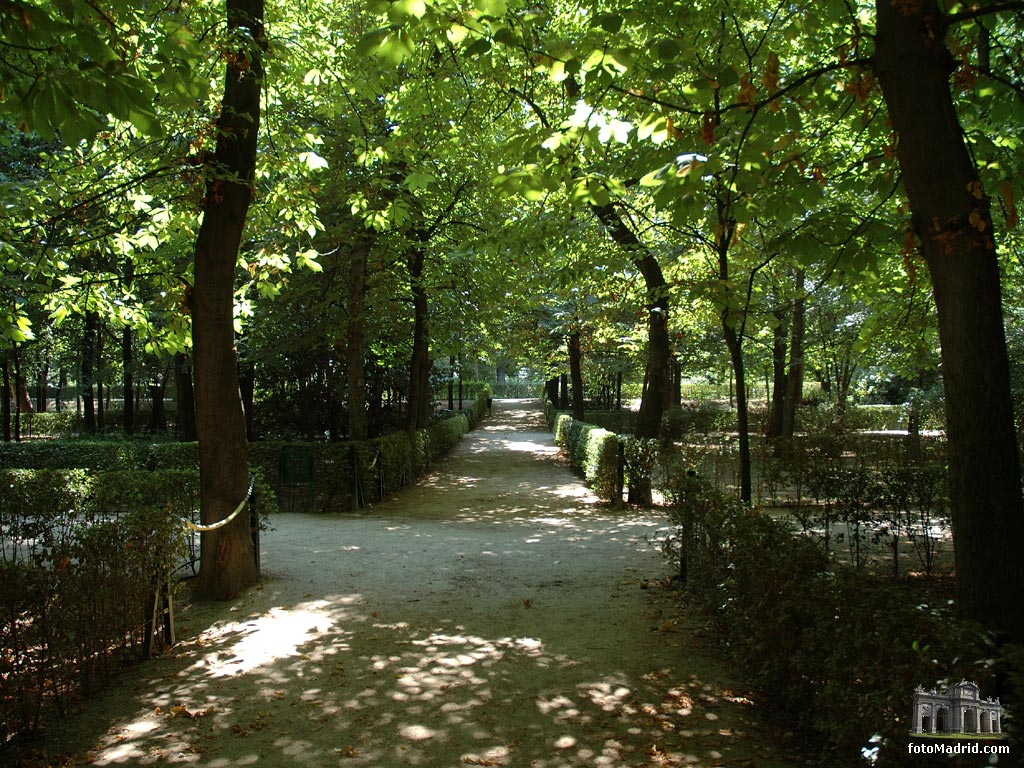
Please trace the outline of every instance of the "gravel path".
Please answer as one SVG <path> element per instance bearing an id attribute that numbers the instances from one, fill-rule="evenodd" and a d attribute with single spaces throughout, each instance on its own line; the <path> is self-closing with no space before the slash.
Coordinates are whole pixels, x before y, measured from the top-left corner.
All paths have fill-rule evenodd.
<path id="1" fill-rule="evenodd" d="M 567 768 L 571 766 L 792 766 L 786 740 L 716 658 L 698 617 L 684 613 L 680 596 L 661 583 L 670 570 L 646 541 L 662 523 L 660 516 L 602 507 L 561 462 L 535 401 L 495 401 L 495 411 L 420 483 L 359 516 L 280 515 L 263 538 L 264 583 L 231 604 L 193 606 L 179 617 L 181 642 L 165 656 L 128 672 L 111 691 L 89 702 L 51 747 L 70 756 L 69 765 L 309 766 L 457 768 L 468 765 Z"/>

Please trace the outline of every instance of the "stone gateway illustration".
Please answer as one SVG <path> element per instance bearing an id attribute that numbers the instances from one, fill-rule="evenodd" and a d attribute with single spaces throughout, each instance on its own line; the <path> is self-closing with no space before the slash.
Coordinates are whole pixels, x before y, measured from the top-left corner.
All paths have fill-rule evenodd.
<path id="1" fill-rule="evenodd" d="M 1002 706 L 997 698 L 981 699 L 977 684 L 963 680 L 941 692 L 933 688 L 929 691 L 918 685 L 913 696 L 913 709 L 912 734 L 1001 734 Z"/>

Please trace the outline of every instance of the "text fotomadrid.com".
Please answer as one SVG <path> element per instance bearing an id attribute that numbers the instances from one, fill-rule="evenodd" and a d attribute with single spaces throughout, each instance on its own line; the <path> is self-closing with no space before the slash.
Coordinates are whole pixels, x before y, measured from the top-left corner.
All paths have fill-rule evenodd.
<path id="1" fill-rule="evenodd" d="M 947 755 L 970 754 L 1010 754 L 1010 746 L 1006 744 L 983 744 L 979 742 L 962 743 L 946 743 L 930 744 L 908 743 L 908 754 L 942 754 Z"/>

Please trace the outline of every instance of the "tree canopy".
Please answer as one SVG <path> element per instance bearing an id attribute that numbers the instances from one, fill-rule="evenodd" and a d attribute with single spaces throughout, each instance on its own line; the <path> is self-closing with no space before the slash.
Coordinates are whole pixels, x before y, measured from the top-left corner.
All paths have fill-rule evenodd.
<path id="1" fill-rule="evenodd" d="M 254 25 L 231 16 L 238 4 L 0 0 L 0 257 L 0 322 L 6 366 L 48 377 L 65 368 L 79 384 L 111 377 L 97 361 L 96 340 L 117 332 L 129 352 L 108 363 L 160 386 L 194 354 L 192 301 L 208 279 L 196 271 L 197 239 L 215 218 L 225 190 L 242 184 L 248 200 L 231 272 L 230 329 L 252 400 L 291 417 L 299 435 L 338 438 L 385 426 L 366 422 L 386 400 L 408 403 L 403 427 L 423 425 L 442 368 L 469 378 L 482 365 L 558 378 L 576 357 L 575 389 L 595 390 L 622 375 L 642 394 L 639 438 L 655 438 L 681 378 L 734 381 L 742 457 L 751 380 L 775 380 L 774 433 L 790 431 L 804 380 L 817 380 L 838 405 L 860 392 L 945 386 L 954 513 L 966 611 L 1019 638 L 1024 636 L 1024 617 L 987 599 L 971 567 L 994 542 L 981 531 L 1024 527 L 1012 397 L 1023 390 L 1005 349 L 1020 346 L 1021 245 L 1018 208 L 1024 182 L 1023 4 L 926 0 L 794 3 L 659 0 L 634 7 L 606 0 L 523 3 L 507 0 L 325 0 L 267 5 L 259 44 Z M 253 167 L 241 173 L 217 158 L 245 131 L 255 126 Z M 251 78 L 259 104 L 247 119 L 227 97 L 239 78 Z M 978 486 L 998 454 L 1006 481 Z M 749 447 L 742 492 L 749 499 Z M 995 439 L 977 423 L 999 424 Z"/>

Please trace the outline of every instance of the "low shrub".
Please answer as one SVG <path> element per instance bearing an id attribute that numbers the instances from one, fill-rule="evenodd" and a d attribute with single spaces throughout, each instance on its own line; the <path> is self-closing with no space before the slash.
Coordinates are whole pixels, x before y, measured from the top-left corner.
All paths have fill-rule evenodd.
<path id="1" fill-rule="evenodd" d="M 153 605 L 154 589 L 184 558 L 186 538 L 182 519 L 193 516 L 198 497 L 198 477 L 196 472 L 171 472 L 59 470 L 23 470 L 0 470 L 0 647 L 0 745 L 14 735 L 38 729 L 47 704 L 63 712 L 80 691 L 87 693 L 105 684 L 121 663 L 138 658 L 145 647 L 144 605 Z"/>
<path id="2" fill-rule="evenodd" d="M 920 582 L 900 582 L 833 567 L 820 546 L 779 522 L 717 491 L 710 483 L 690 472 L 672 477 L 663 490 L 671 505 L 671 525 L 662 540 L 663 550 L 678 560 L 689 590 L 699 596 L 716 621 L 719 639 L 746 676 L 769 696 L 773 706 L 789 711 L 803 727 L 818 735 L 824 746 L 823 765 L 862 766 L 867 753 L 878 767 L 916 765 L 907 754 L 913 689 L 919 685 L 931 687 L 941 680 L 971 679 L 983 687 L 991 681 L 991 648 L 979 627 L 957 619 L 945 597 L 932 598 L 923 593 Z"/>
<path id="3" fill-rule="evenodd" d="M 620 463 L 619 455 L 620 443 L 619 436 L 612 432 L 585 422 L 576 421 L 566 414 L 559 414 L 554 421 L 555 443 L 567 452 L 572 469 L 584 477 L 589 485 L 602 500 L 621 504 Z"/>

